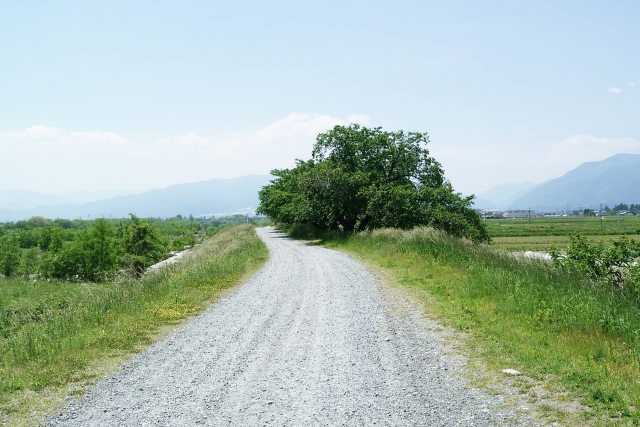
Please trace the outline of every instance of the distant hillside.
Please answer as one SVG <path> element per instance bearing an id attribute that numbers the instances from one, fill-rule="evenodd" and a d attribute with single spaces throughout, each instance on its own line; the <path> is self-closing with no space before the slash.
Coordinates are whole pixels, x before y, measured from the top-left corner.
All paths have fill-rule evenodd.
<path id="1" fill-rule="evenodd" d="M 174 185 L 162 189 L 131 195 L 119 196 L 81 204 L 65 204 L 17 210 L 5 209 L 0 203 L 0 221 L 12 221 L 24 219 L 37 215 L 52 218 L 67 218 L 126 217 L 130 212 L 142 217 L 170 217 L 178 214 L 199 216 L 217 214 L 227 214 L 253 211 L 259 205 L 258 192 L 272 177 L 264 175 L 255 175 L 232 179 L 214 179 L 200 182 Z"/>
<path id="2" fill-rule="evenodd" d="M 0 191 L 0 209 L 15 210 L 24 210 L 33 208 L 37 206 L 46 205 L 57 205 L 70 202 L 64 196 L 57 194 L 48 194 L 31 191 L 9 190 Z"/>
<path id="3" fill-rule="evenodd" d="M 618 203 L 640 203 L 640 155 L 634 154 L 618 154 L 602 161 L 584 163 L 561 177 L 546 182 L 541 184 L 512 202 L 510 207 L 519 208 L 530 208 L 538 210 L 587 207 L 596 208 L 601 204 L 612 206 Z"/>
<path id="4" fill-rule="evenodd" d="M 482 209 L 505 209 L 511 206 L 512 202 L 525 194 L 537 186 L 537 184 L 530 182 L 525 182 L 521 183 L 514 183 L 498 185 L 484 192 L 478 194 L 476 199 L 474 201 L 475 207 Z"/>
<path id="5" fill-rule="evenodd" d="M 498 205 L 492 201 L 483 198 L 475 197 L 473 200 L 473 207 L 474 209 L 495 210 L 500 209 Z"/>
<path id="6" fill-rule="evenodd" d="M 50 194 L 32 191 L 22 190 L 0 190 L 0 210 L 3 209 L 15 211 L 18 210 L 27 210 L 43 206 L 53 206 L 65 204 L 81 204 L 117 196 L 131 194 L 135 192 L 127 191 L 84 191 L 56 194 Z"/>

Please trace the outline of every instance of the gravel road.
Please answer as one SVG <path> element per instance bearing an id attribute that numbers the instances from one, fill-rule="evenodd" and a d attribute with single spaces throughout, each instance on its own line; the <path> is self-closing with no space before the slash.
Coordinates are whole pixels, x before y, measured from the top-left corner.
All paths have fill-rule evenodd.
<path id="1" fill-rule="evenodd" d="M 434 321 L 427 319 L 397 291 L 380 284 L 374 276 L 345 254 L 288 239 L 271 228 L 261 228 L 258 233 L 268 246 L 271 256 L 267 264 L 249 281 L 174 332 L 170 337 L 150 347 L 112 376 L 98 382 L 81 400 L 70 403 L 61 414 L 47 421 L 53 425 L 367 425 L 470 425 L 507 424 L 515 413 L 498 408 L 503 398 L 465 387 L 465 381 L 456 375 L 464 363 L 462 357 L 444 354 L 443 340 L 448 336 Z"/>

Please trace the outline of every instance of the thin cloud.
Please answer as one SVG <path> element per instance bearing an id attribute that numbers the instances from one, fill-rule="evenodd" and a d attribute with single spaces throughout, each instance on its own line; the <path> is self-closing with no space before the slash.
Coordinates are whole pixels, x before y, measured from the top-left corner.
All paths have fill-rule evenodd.
<path id="1" fill-rule="evenodd" d="M 8 131 L 0 132 L 0 139 L 53 139 L 61 137 L 63 133 L 60 129 L 46 126 L 42 125 L 36 125 L 25 129 L 20 131 Z"/>
<path id="2" fill-rule="evenodd" d="M 171 144 L 182 146 L 195 147 L 206 146 L 209 142 L 207 139 L 197 134 L 196 132 L 191 131 L 184 134 L 174 137 L 162 138 L 158 140 L 159 143 L 164 144 L 173 145 Z"/>
<path id="3" fill-rule="evenodd" d="M 68 133 L 70 138 L 76 141 L 88 142 L 109 143 L 115 144 L 124 145 L 128 144 L 128 140 L 120 135 L 114 132 L 92 131 L 89 132 L 83 131 L 82 131 Z"/>
<path id="4" fill-rule="evenodd" d="M 630 137 L 624 137 L 610 138 L 579 134 L 570 136 L 564 140 L 551 145 L 548 156 L 546 160 L 550 163 L 558 163 L 565 164 L 567 169 L 578 166 L 579 164 L 590 161 L 598 161 L 619 153 L 640 153 L 640 141 Z"/>
<path id="5" fill-rule="evenodd" d="M 346 121 L 350 124 L 351 123 L 355 123 L 366 126 L 370 124 L 370 118 L 368 115 L 358 114 L 354 114 L 349 116 L 348 116 Z"/>
<path id="6" fill-rule="evenodd" d="M 58 192 L 82 190 L 141 189 L 158 188 L 177 183 L 202 181 L 213 178 L 229 178 L 252 174 L 266 174 L 274 168 L 294 167 L 296 158 L 309 159 L 318 133 L 326 131 L 337 125 L 352 123 L 368 124 L 370 120 L 367 115 L 355 114 L 338 117 L 322 114 L 292 113 L 258 129 L 246 130 L 224 135 L 208 135 L 197 129 L 156 140 L 129 140 L 118 133 L 103 131 L 64 131 L 54 127 L 34 126 L 23 130 L 0 132 L 0 144 L 5 162 L 0 170 L 0 180 L 7 190 L 17 184 L 10 177 L 21 176 L 20 187 L 49 192 Z M 25 165 L 40 172 L 37 174 L 24 174 Z"/>
<path id="7" fill-rule="evenodd" d="M 244 132 L 238 132 L 211 143 L 210 147 L 212 156 L 228 158 L 230 164 L 244 165 L 243 153 L 252 153 L 252 162 L 249 173 L 263 173 L 275 168 L 294 166 L 294 159 L 305 159 L 310 157 L 312 149 L 318 134 L 331 129 L 337 125 L 344 125 L 355 123 L 366 125 L 370 122 L 369 116 L 360 114 L 352 114 L 343 119 L 329 115 L 302 113 L 291 113 L 286 117 L 276 121 L 256 131 Z M 247 170 L 247 166 L 239 166 Z"/>
<path id="8" fill-rule="evenodd" d="M 71 144 L 69 143 L 84 144 L 89 143 L 126 145 L 128 142 L 126 138 L 114 132 L 98 131 L 79 131 L 65 132 L 58 128 L 41 125 L 37 125 L 18 131 L 6 131 L 0 132 L 0 139 L 8 142 L 15 141 L 31 140 L 36 142 L 40 142 L 62 144 Z"/>
<path id="9" fill-rule="evenodd" d="M 640 81 L 631 81 L 627 82 L 627 84 L 629 87 L 635 88 L 636 86 L 640 86 Z"/>
<path id="10" fill-rule="evenodd" d="M 607 89 L 608 94 L 609 93 L 615 94 L 619 94 L 623 91 L 618 87 L 614 86 Z"/>

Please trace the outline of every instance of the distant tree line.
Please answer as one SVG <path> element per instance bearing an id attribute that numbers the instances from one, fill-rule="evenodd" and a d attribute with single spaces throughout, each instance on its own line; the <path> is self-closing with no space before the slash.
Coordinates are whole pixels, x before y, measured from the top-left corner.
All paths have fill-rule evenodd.
<path id="1" fill-rule="evenodd" d="M 338 230 L 349 232 L 387 227 L 407 229 L 420 225 L 431 226 L 458 237 L 465 237 L 477 242 L 486 242 L 490 240 L 485 224 L 471 205 L 472 197 L 462 197 L 445 178 L 441 165 L 429 155 L 427 134 L 416 132 L 390 132 L 377 128 L 371 129 L 354 124 L 349 126 L 337 126 L 327 132 L 318 135 L 310 160 L 298 162 L 294 169 L 278 169 L 271 172 L 276 178 L 261 190 L 259 212 L 267 215 L 276 222 L 294 224 L 308 224 L 324 230 Z"/>
<path id="2" fill-rule="evenodd" d="M 607 204 L 602 210 L 604 215 L 614 215 L 619 214 L 623 212 L 628 213 L 635 215 L 640 215 L 640 204 L 632 204 L 620 203 L 611 208 Z M 582 215 L 587 216 L 597 216 L 599 211 L 588 208 L 581 211 Z"/>
<path id="3" fill-rule="evenodd" d="M 611 214 L 616 214 L 622 212 L 627 212 L 636 215 L 640 214 L 640 204 L 629 204 L 621 203 L 616 205 L 611 209 L 606 209 L 607 212 Z"/>
<path id="4" fill-rule="evenodd" d="M 46 279 L 98 281 L 107 279 L 117 271 L 127 271 L 136 275 L 142 274 L 147 267 L 167 257 L 170 251 L 177 251 L 194 244 L 208 235 L 216 232 L 220 227 L 246 222 L 246 216 L 239 215 L 217 218 L 184 218 L 180 216 L 166 219 L 149 218 L 144 220 L 132 215 L 129 219 L 68 220 L 64 219 L 51 220 L 41 217 L 33 217 L 29 220 L 0 224 L 0 275 L 7 277 L 18 275 L 29 277 L 37 276 Z"/>

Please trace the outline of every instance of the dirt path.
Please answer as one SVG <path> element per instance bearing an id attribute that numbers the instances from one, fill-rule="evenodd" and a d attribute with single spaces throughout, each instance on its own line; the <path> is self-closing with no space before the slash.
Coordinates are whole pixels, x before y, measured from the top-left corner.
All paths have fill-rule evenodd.
<path id="1" fill-rule="evenodd" d="M 100 381 L 81 401 L 70 404 L 64 413 L 50 420 L 52 425 L 310 425 L 387 425 L 471 425 L 506 424 L 514 414 L 506 410 L 496 410 L 503 398 L 465 387 L 464 381 L 454 375 L 462 363 L 461 359 L 443 354 L 444 332 L 437 332 L 437 324 L 425 318 L 402 298 L 395 297 L 358 263 L 342 253 L 289 240 L 269 227 L 257 231 L 272 253 L 269 262 L 248 282 L 176 331 L 171 337 L 150 347 L 110 378 Z"/>

